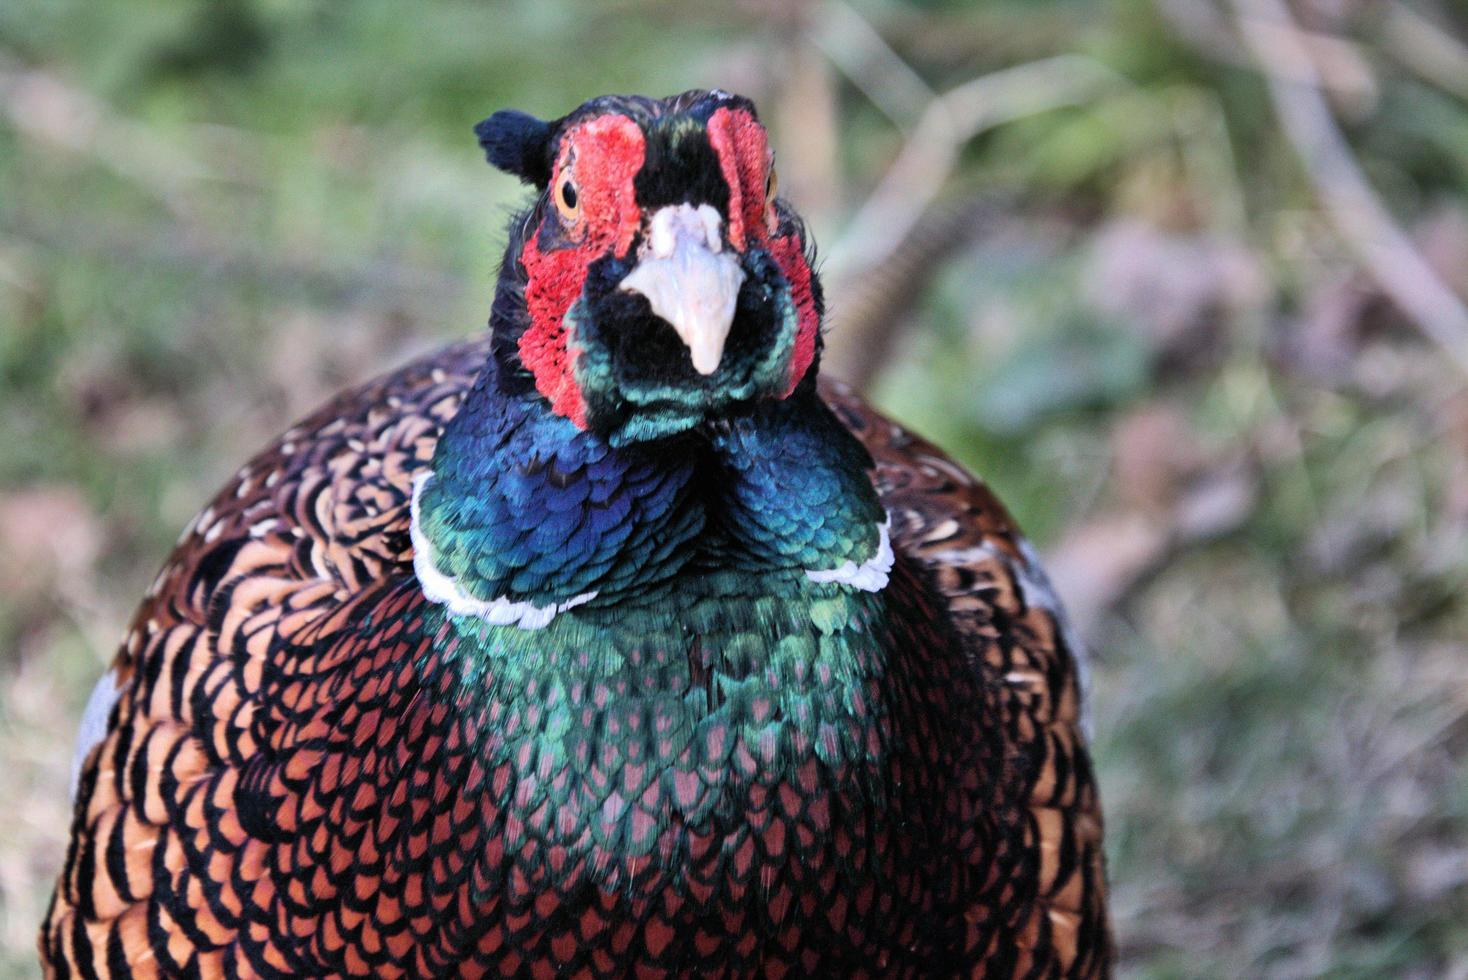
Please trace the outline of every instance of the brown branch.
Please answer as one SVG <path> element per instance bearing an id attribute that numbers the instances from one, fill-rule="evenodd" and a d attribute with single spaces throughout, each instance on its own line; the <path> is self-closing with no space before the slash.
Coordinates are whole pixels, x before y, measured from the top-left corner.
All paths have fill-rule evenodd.
<path id="1" fill-rule="evenodd" d="M 829 294 L 829 342 L 823 357 L 823 370 L 863 390 L 885 363 L 902 323 L 949 256 L 991 226 L 1002 210 L 998 201 L 976 196 L 960 201 L 932 206 L 913 226 L 884 263 L 858 274 L 832 274 Z"/>
<path id="2" fill-rule="evenodd" d="M 972 238 L 994 207 L 986 198 L 970 198 L 956 205 L 936 205 L 956 167 L 962 147 L 983 131 L 1014 119 L 1089 100 L 1121 78 L 1093 59 L 1070 54 L 995 71 L 937 95 L 863 16 L 842 0 L 825 0 L 820 26 L 807 38 L 908 135 L 900 153 L 832 248 L 826 271 L 833 300 L 830 321 L 835 327 L 824 359 L 829 370 L 862 388 L 881 366 L 907 313 L 948 253 Z"/>
<path id="3" fill-rule="evenodd" d="M 1331 222 L 1389 298 L 1429 339 L 1468 372 L 1468 308 L 1435 274 L 1370 186 L 1338 126 L 1322 93 L 1319 75 L 1307 48 L 1293 32 L 1296 24 L 1283 0 L 1231 0 L 1242 36 L 1263 68 L 1272 102 L 1285 134 L 1300 159 Z M 1270 63 L 1287 59 L 1287 67 Z"/>
<path id="4" fill-rule="evenodd" d="M 935 93 L 916 71 L 894 51 L 874 26 L 848 4 L 839 0 L 827 0 L 809 37 L 811 42 L 901 130 L 908 131 Z"/>
<path id="5" fill-rule="evenodd" d="M 1468 100 L 1468 45 L 1403 3 L 1392 3 L 1387 10 L 1383 27 L 1383 42 L 1388 51 L 1405 67 L 1432 83 L 1462 99 Z"/>
<path id="6" fill-rule="evenodd" d="M 1297 28 L 1292 31 L 1271 23 L 1255 21 L 1253 25 L 1266 45 L 1300 43 L 1308 49 L 1313 70 L 1318 72 L 1319 84 L 1338 100 L 1352 106 L 1372 106 L 1378 99 L 1378 86 L 1369 59 L 1356 43 L 1336 35 Z M 1272 58 L 1262 66 L 1217 7 L 1205 0 L 1157 0 L 1158 10 L 1180 38 L 1199 54 L 1212 60 L 1243 69 L 1287 74 L 1297 67 L 1291 59 Z"/>
<path id="7" fill-rule="evenodd" d="M 969 81 L 935 98 L 926 109 L 906 144 L 879 184 L 844 231 L 832 252 L 832 266 L 844 272 L 872 269 L 888 259 L 939 195 L 956 167 L 962 147 L 979 134 L 1000 124 L 1042 112 L 1091 100 L 1103 90 L 1119 84 L 1120 77 L 1092 59 L 1075 55 L 1062 55 L 997 71 Z"/>

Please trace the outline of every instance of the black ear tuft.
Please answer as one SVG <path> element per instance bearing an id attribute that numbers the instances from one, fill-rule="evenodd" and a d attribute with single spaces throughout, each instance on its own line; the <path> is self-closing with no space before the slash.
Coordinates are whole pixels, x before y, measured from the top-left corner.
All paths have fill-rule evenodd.
<path id="1" fill-rule="evenodd" d="M 549 147 L 552 131 L 551 124 L 518 110 L 501 110 L 475 126 L 475 132 L 490 164 L 503 171 L 518 176 L 523 180 L 543 188 L 549 183 L 551 170 Z"/>

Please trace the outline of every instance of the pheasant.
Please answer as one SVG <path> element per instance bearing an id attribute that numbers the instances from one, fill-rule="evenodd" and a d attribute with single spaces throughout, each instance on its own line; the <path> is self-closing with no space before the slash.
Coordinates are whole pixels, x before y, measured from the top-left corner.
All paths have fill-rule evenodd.
<path id="1" fill-rule="evenodd" d="M 533 186 L 535 201 L 512 222 L 486 336 L 449 347 L 336 397 L 250 461 L 192 523 L 150 590 L 84 715 L 70 844 L 38 946 L 50 977 L 809 976 L 1102 976 L 1111 968 L 1098 798 L 1082 732 L 1080 648 L 1031 549 L 990 491 L 936 449 L 875 413 L 844 386 L 817 380 L 824 303 L 809 237 L 777 187 L 767 137 L 749 100 L 719 90 L 666 98 L 599 97 L 552 122 L 502 110 L 476 127 L 489 162 Z"/>

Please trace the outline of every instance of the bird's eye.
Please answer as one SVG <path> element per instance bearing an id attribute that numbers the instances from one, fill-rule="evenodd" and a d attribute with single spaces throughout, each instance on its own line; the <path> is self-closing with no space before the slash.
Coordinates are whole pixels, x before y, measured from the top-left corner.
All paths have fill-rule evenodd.
<path id="1" fill-rule="evenodd" d="M 579 198 L 574 182 L 568 177 L 561 181 L 556 190 L 554 197 L 555 203 L 560 213 L 568 220 L 575 220 L 579 215 Z"/>

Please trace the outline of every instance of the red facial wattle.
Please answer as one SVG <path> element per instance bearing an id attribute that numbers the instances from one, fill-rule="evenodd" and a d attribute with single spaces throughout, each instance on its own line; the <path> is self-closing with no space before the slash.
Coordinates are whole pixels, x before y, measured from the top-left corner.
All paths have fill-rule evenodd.
<path id="1" fill-rule="evenodd" d="M 537 389 L 551 404 L 552 410 L 585 429 L 588 404 L 574 377 L 575 346 L 564 325 L 565 315 L 582 293 L 590 265 L 607 253 L 625 257 L 643 223 L 633 181 L 646 160 L 646 137 L 636 121 L 613 112 L 575 124 L 561 138 L 562 151 L 552 170 L 549 189 L 553 198 L 567 176 L 575 182 L 579 216 L 569 221 L 545 207 L 541 226 L 526 238 L 520 258 L 526 273 L 525 301 L 530 322 L 518 341 L 519 361 L 531 372 Z M 747 109 L 724 106 L 711 113 L 706 130 L 730 194 L 725 234 L 734 250 L 741 253 L 754 245 L 767 250 L 788 282 L 797 314 L 797 330 L 786 383 L 778 397 L 788 397 L 814 361 L 819 322 L 810 269 L 798 234 L 777 235 L 773 205 L 767 194 L 771 162 L 765 130 Z"/>
<path id="2" fill-rule="evenodd" d="M 573 378 L 571 351 L 563 322 L 565 314 L 581 293 L 590 264 L 610 251 L 619 256 L 626 254 L 642 222 L 632 183 L 645 158 L 645 137 L 637 123 L 624 116 L 608 113 L 573 126 L 562 140 L 563 152 L 553 168 L 550 186 L 553 192 L 568 175 L 575 180 L 581 218 L 560 230 L 572 244 L 542 251 L 539 241 L 545 225 L 526 238 L 521 259 L 527 274 L 526 304 L 531 322 L 517 343 L 522 364 L 532 373 L 538 391 L 551 402 L 553 411 L 571 419 L 580 428 L 586 427 L 584 398 Z"/>
<path id="3" fill-rule="evenodd" d="M 720 107 L 710 117 L 706 130 L 729 189 L 728 237 L 735 248 L 742 251 L 752 243 L 762 245 L 775 260 L 788 280 L 798 315 L 797 333 L 786 387 L 780 397 L 788 397 L 813 363 L 820 319 L 814 297 L 810 269 L 802 243 L 796 233 L 774 237 L 772 204 L 765 199 L 771 162 L 765 130 L 745 108 Z"/>

